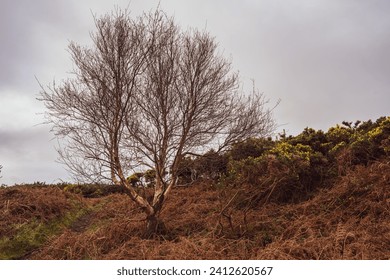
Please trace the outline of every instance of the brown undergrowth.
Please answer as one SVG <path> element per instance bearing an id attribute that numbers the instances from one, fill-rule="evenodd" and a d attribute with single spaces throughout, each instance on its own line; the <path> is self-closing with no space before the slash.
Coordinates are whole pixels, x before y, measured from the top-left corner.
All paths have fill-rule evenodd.
<path id="1" fill-rule="evenodd" d="M 81 197 L 68 193 L 62 192 L 59 188 L 39 187 L 33 187 L 18 186 L 16 187 L 0 189 L 0 237 L 11 235 L 15 230 L 14 225 L 26 223 L 34 219 L 41 221 L 49 221 L 57 217 L 62 216 L 72 208 L 72 202 L 71 198 L 75 199 L 81 202 L 83 200 Z"/>
<path id="2" fill-rule="evenodd" d="M 33 189 L 25 188 L 13 188 L 0 190 L 1 236 L 14 236 L 17 231 L 13 225 L 28 222 L 34 217 L 46 222 L 62 216 L 72 208 L 71 203 L 76 197 L 86 210 L 60 231 L 50 236 L 29 254 L 24 258 L 35 259 L 390 259 L 390 161 L 374 162 L 367 166 L 356 166 L 350 169 L 333 184 L 320 189 L 308 200 L 293 204 L 281 204 L 259 201 L 255 204 L 242 199 L 256 194 L 256 187 L 242 186 L 234 188 L 222 188 L 205 182 L 192 187 L 174 189 L 162 213 L 162 217 L 168 230 L 166 234 L 154 239 L 143 239 L 142 234 L 145 226 L 144 215 L 135 206 L 125 194 L 112 194 L 104 197 L 87 199 L 52 188 Z M 55 199 L 56 203 L 49 203 Z"/>
<path id="3" fill-rule="evenodd" d="M 81 197 L 70 193 L 64 192 L 58 188 L 42 186 L 38 187 L 26 186 L 16 186 L 11 188 L 4 188 L 0 189 L 0 259 L 13 259 L 24 258 L 43 244 L 49 238 L 60 232 L 86 211 L 88 207 L 85 200 Z"/>

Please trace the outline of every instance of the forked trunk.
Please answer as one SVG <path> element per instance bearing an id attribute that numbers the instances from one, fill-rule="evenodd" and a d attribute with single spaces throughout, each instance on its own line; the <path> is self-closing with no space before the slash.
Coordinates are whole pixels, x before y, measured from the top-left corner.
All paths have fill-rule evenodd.
<path id="1" fill-rule="evenodd" d="M 164 187 L 163 182 L 157 180 L 152 205 L 154 211 L 147 215 L 146 238 L 150 238 L 157 235 L 165 234 L 167 231 L 164 222 L 158 217 L 161 211 L 166 200 L 168 194 L 171 189 L 175 184 L 173 180 L 167 187 Z"/>

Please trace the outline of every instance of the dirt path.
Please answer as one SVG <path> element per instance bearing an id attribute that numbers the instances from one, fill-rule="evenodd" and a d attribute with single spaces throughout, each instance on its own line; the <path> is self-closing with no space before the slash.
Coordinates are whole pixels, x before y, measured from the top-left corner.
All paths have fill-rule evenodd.
<path id="1" fill-rule="evenodd" d="M 85 231 L 87 227 L 91 224 L 93 215 L 93 212 L 87 212 L 87 213 L 81 216 L 76 220 L 75 220 L 69 228 L 71 230 L 78 233 Z"/>

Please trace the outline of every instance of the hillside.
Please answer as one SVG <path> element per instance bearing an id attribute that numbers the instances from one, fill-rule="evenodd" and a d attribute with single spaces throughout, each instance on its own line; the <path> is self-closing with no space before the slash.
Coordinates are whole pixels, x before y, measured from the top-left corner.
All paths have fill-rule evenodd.
<path id="1" fill-rule="evenodd" d="M 191 188 L 179 188 L 174 190 L 163 213 L 167 228 L 167 234 L 151 240 L 142 239 L 143 223 L 143 216 L 125 194 L 112 194 L 99 198 L 84 198 L 52 186 L 27 187 L 19 186 L 0 190 L 0 259 L 7 259 L 390 259 L 390 162 L 377 162 L 365 167 L 359 166 L 350 171 L 333 185 L 320 191 L 310 199 L 301 203 L 280 205 L 271 203 L 250 208 L 241 207 L 237 198 L 253 191 L 249 187 L 235 190 L 219 189 L 215 186 L 200 184 Z"/>
<path id="2" fill-rule="evenodd" d="M 202 174 L 194 184 L 173 189 L 162 212 L 162 216 L 166 229 L 161 235 L 148 239 L 143 238 L 145 223 L 143 213 L 119 187 L 103 185 L 73 185 L 69 184 L 49 185 L 41 184 L 14 186 L 0 189 L 0 259 L 390 259 L 390 161 L 389 152 L 390 118 L 383 118 L 378 121 L 338 126 L 325 133 L 308 129 L 296 137 L 281 136 L 279 140 L 253 139 L 232 149 L 228 155 L 216 155 L 211 152 L 206 157 L 188 160 L 181 179 L 183 184 L 190 176 L 189 171 L 197 168 L 197 174 Z M 140 188 L 147 193 L 151 188 Z"/>

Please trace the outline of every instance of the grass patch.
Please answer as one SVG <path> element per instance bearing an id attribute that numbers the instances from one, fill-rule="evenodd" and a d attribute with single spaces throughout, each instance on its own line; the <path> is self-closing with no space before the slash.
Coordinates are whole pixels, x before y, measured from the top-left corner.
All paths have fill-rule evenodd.
<path id="1" fill-rule="evenodd" d="M 76 220 L 90 211 L 86 206 L 74 200 L 72 209 L 61 216 L 48 221 L 44 221 L 34 218 L 23 223 L 13 225 L 13 236 L 3 236 L 0 240 L 0 260 L 23 259 L 27 255 L 41 246 L 50 238 L 62 232 L 66 228 L 76 221 Z"/>

